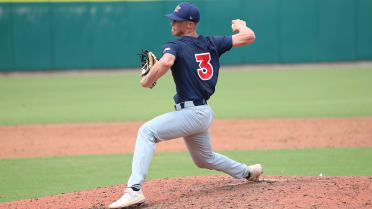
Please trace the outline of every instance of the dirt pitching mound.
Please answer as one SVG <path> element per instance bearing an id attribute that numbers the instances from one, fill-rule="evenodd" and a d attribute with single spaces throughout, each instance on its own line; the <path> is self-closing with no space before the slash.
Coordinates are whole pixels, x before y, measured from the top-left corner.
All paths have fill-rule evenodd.
<path id="1" fill-rule="evenodd" d="M 172 208 L 176 209 L 183 208 L 372 208 L 372 177 L 307 177 L 285 176 L 273 176 L 263 175 L 260 182 L 249 182 L 245 180 L 238 179 L 234 179 L 226 175 L 212 175 L 206 176 L 163 179 L 146 181 L 144 185 L 144 193 L 147 199 L 143 205 L 130 208 Z M 112 202 L 120 197 L 126 185 L 119 185 L 117 186 L 101 188 L 34 199 L 30 199 L 13 202 L 9 202 L 0 204 L 0 208 L 28 208 L 32 209 L 37 208 L 90 208 L 94 209 L 105 208 Z"/>

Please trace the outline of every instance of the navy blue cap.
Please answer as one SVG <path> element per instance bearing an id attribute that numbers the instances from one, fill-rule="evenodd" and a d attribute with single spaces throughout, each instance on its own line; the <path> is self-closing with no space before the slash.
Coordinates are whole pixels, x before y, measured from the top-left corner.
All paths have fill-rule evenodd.
<path id="1" fill-rule="evenodd" d="M 200 15 L 199 10 L 196 6 L 191 3 L 187 2 L 182 2 L 175 8 L 174 13 L 164 15 L 171 19 L 177 21 L 186 21 L 186 20 L 195 22 L 199 22 L 200 18 Z"/>

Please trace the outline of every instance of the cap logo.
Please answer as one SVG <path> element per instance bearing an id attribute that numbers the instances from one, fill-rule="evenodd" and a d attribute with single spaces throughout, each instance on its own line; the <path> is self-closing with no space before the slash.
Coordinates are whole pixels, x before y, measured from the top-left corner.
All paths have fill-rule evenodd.
<path id="1" fill-rule="evenodd" d="M 192 20 L 193 19 L 191 15 L 189 19 Z"/>
<path id="2" fill-rule="evenodd" d="M 182 8 L 178 5 L 175 9 L 174 12 L 180 12 L 178 11 Z"/>

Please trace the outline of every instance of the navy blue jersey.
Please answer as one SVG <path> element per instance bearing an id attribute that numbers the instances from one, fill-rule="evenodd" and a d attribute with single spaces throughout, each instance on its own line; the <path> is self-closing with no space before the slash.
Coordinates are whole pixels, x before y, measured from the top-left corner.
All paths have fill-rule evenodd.
<path id="1" fill-rule="evenodd" d="M 163 54 L 170 53 L 176 57 L 175 62 L 171 69 L 174 81 L 175 81 L 177 94 L 174 97 L 175 102 L 178 103 L 186 101 L 203 99 L 208 100 L 215 90 L 220 66 L 219 59 L 221 55 L 232 48 L 232 36 L 211 36 L 205 37 L 200 35 L 198 38 L 186 36 L 177 40 L 166 43 L 163 47 Z"/>

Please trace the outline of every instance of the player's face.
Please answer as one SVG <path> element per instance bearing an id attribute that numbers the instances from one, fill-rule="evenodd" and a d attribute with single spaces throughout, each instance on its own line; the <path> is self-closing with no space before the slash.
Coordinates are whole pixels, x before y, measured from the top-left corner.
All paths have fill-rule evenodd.
<path id="1" fill-rule="evenodd" d="M 178 21 L 172 20 L 171 24 L 172 26 L 172 35 L 177 36 L 183 36 L 186 31 L 186 26 L 185 21 Z"/>

